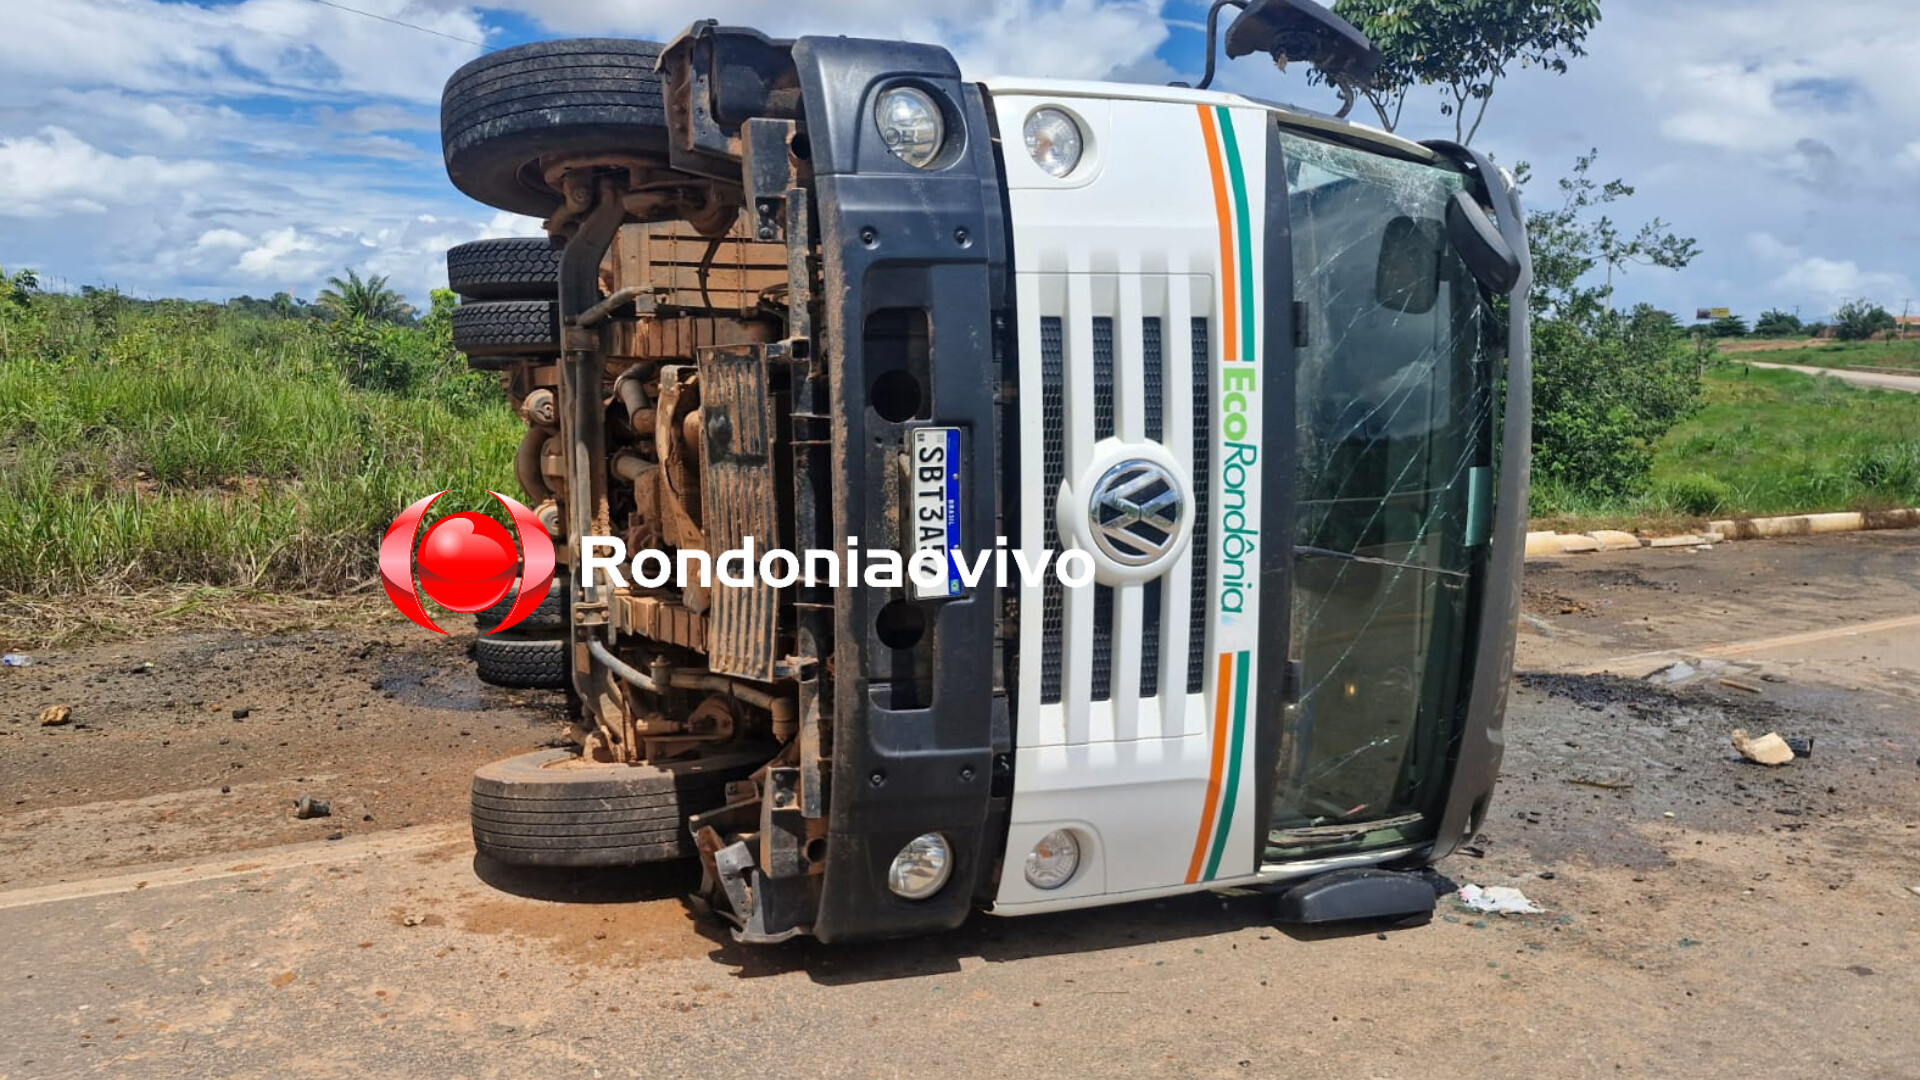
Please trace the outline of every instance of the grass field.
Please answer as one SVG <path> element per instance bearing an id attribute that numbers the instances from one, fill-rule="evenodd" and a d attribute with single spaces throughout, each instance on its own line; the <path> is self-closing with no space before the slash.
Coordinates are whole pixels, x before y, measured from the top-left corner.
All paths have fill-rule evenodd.
<path id="1" fill-rule="evenodd" d="M 32 598 L 185 584 L 311 595 L 340 594 L 374 580 L 377 542 L 396 512 L 417 498 L 447 488 L 447 509 L 486 509 L 486 489 L 512 490 L 511 454 L 522 429 L 499 393 L 447 351 L 437 352 L 405 393 L 356 387 L 338 353 L 338 338 L 320 324 L 243 316 L 206 305 L 120 306 L 106 314 L 76 298 L 40 297 L 30 312 L 6 314 L 0 357 L 0 597 Z M 426 330 L 390 330 L 398 342 Z"/>
<path id="2" fill-rule="evenodd" d="M 1920 338 L 1896 341 L 1856 342 L 1758 342 L 1749 340 L 1722 347 L 1723 353 L 1731 359 L 1751 359 L 1765 362 L 1802 366 L 1881 369 L 1920 372 Z"/>
<path id="3" fill-rule="evenodd" d="M 1829 378 L 1724 363 L 1706 375 L 1704 408 L 1665 437 L 1659 447 L 1649 492 L 1636 498 L 1608 501 L 1585 500 L 1549 490 L 1537 490 L 1534 502 L 1534 528 L 1570 530 L 1603 527 L 1681 529 L 1714 518 L 1805 512 L 1920 506 L 1920 395 L 1852 387 Z"/>

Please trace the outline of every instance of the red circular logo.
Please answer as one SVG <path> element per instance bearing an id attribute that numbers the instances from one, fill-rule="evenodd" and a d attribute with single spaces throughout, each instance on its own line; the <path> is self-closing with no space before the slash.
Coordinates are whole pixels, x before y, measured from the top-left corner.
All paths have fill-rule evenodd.
<path id="1" fill-rule="evenodd" d="M 468 613 L 481 611 L 499 602 L 518 584 L 518 594 L 506 617 L 486 634 L 502 631 L 520 622 L 544 600 L 553 576 L 555 559 L 551 540 L 534 514 L 519 502 L 493 491 L 514 524 L 513 534 L 494 519 L 475 512 L 458 512 L 434 522 L 415 549 L 414 540 L 427 509 L 445 491 L 410 504 L 393 522 L 381 544 L 379 561 L 383 583 L 394 605 L 413 622 L 445 634 L 424 611 L 414 584 L 417 570 L 419 590 L 446 608 Z"/>

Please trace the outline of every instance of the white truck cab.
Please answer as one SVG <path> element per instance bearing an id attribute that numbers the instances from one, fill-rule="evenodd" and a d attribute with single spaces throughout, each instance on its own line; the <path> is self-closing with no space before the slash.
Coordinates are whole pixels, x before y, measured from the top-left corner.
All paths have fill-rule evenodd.
<path id="1" fill-rule="evenodd" d="M 475 780 L 475 836 L 484 857 L 540 865 L 630 864 L 697 853 L 706 863 L 709 900 L 743 941 L 846 940 L 948 929 L 976 908 L 1011 916 L 1241 885 L 1283 885 L 1282 914 L 1307 921 L 1430 913 L 1433 888 L 1416 873 L 1476 830 L 1493 791 L 1517 610 L 1529 439 L 1526 243 L 1514 184 L 1478 153 L 1210 89 L 1013 78 L 967 81 L 941 47 L 837 38 L 782 40 L 701 22 L 666 47 L 604 39 L 523 46 L 478 59 L 450 79 L 442 122 L 450 177 L 483 203 L 547 218 L 553 267 L 522 299 L 472 298 L 468 327 L 495 325 L 517 303 L 548 333 L 522 354 L 482 341 L 530 418 L 528 488 L 572 569 L 555 654 L 581 711 L 577 751 L 487 766 Z M 794 548 L 1085 553 L 1086 584 L 1047 575 L 876 588 L 862 581 L 651 589 L 581 573 L 577 539 L 618 536 L 627 550 L 726 549 L 748 536 Z M 1346 93 L 1378 63 L 1364 37 L 1309 0 L 1253 0 L 1228 29 L 1227 50 L 1309 61 Z"/>

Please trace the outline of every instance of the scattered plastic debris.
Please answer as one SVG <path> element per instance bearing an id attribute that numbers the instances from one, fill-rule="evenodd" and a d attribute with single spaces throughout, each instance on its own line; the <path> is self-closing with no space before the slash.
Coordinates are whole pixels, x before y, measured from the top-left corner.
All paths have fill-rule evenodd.
<path id="1" fill-rule="evenodd" d="M 1698 674 L 1698 670 L 1692 665 L 1684 661 L 1678 661 L 1650 675 L 1648 680 L 1671 684 L 1678 683 L 1693 677 Z"/>
<path id="2" fill-rule="evenodd" d="M 1530 900 L 1517 888 L 1502 886 L 1482 887 L 1472 884 L 1462 885 L 1457 894 L 1460 903 L 1470 910 L 1483 913 L 1498 914 L 1538 914 L 1544 911 Z"/>
<path id="3" fill-rule="evenodd" d="M 295 803 L 295 817 L 301 820 L 331 816 L 331 811 L 330 805 L 327 801 L 316 799 L 309 795 L 302 795 Z"/>
<path id="4" fill-rule="evenodd" d="M 31 666 L 34 662 L 30 655 L 22 653 L 7 653 L 0 656 L 0 666 L 13 667 L 20 667 Z"/>
<path id="5" fill-rule="evenodd" d="M 41 726 L 58 726 L 67 724 L 71 721 L 72 710 L 71 706 L 62 704 L 48 707 L 39 714 L 38 721 Z"/>
<path id="6" fill-rule="evenodd" d="M 1802 758 L 1811 758 L 1815 738 L 1809 737 L 1785 737 L 1784 741 L 1792 751 L 1795 757 Z"/>
<path id="7" fill-rule="evenodd" d="M 1785 739 L 1772 732 L 1755 738 L 1744 729 L 1735 729 L 1730 736 L 1733 747 L 1749 761 L 1770 766 L 1778 766 L 1791 761 L 1796 755 Z"/>

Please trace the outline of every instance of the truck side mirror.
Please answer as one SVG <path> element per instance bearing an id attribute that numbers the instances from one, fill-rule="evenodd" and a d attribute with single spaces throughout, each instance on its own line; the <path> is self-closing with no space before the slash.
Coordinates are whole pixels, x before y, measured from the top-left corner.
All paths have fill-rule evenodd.
<path id="1" fill-rule="evenodd" d="M 1227 28 L 1226 56 L 1236 58 L 1258 52 L 1271 55 L 1276 62 L 1305 61 L 1318 70 L 1331 84 L 1366 88 L 1381 63 L 1381 55 L 1364 34 L 1328 8 L 1311 0 L 1251 0 Z"/>
<path id="2" fill-rule="evenodd" d="M 1457 191 L 1448 202 L 1446 210 L 1446 237 L 1477 279 L 1496 295 L 1508 295 L 1521 277 L 1521 260 L 1480 205 L 1466 191 Z"/>
<path id="3" fill-rule="evenodd" d="M 1440 221 L 1416 220 L 1407 216 L 1398 216 L 1388 221 L 1382 240 L 1376 278 L 1376 303 L 1408 314 L 1426 314 L 1437 302 L 1443 240 Z"/>

